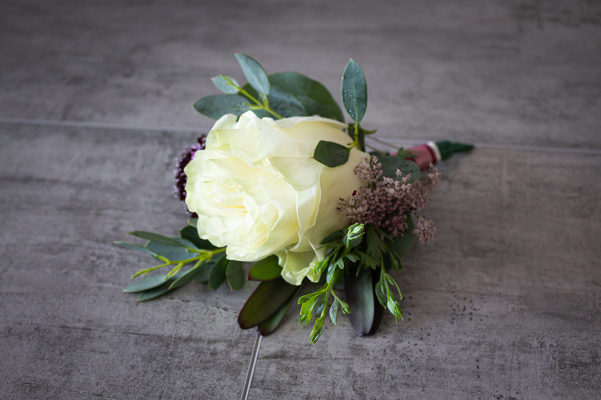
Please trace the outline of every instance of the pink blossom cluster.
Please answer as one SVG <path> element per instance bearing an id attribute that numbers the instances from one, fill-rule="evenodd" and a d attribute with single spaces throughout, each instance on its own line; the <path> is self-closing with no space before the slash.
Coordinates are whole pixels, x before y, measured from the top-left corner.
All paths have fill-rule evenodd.
<path id="1" fill-rule="evenodd" d="M 367 184 L 353 193 L 349 200 L 341 199 L 338 209 L 344 212 L 347 218 L 353 223 L 372 224 L 394 238 L 401 236 L 408 228 L 407 216 L 412 212 L 417 212 L 427 204 L 430 190 L 434 189 L 440 182 L 440 173 L 432 166 L 421 180 L 409 184 L 409 175 L 404 176 L 401 170 L 396 171 L 397 179 L 382 176 L 382 165 L 374 155 L 370 161 L 365 159 L 357 165 L 354 171 Z M 414 232 L 422 242 L 431 239 L 434 232 L 434 227 L 431 221 L 427 220 L 423 221 L 418 218 L 418 224 Z"/>

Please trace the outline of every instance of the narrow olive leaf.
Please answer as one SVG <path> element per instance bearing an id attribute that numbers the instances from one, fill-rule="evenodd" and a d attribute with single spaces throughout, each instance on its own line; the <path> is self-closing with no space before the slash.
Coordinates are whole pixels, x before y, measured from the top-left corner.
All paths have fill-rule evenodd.
<path id="1" fill-rule="evenodd" d="M 210 273 L 215 263 L 211 261 L 208 262 L 200 266 L 200 270 L 197 275 L 194 276 L 194 280 L 199 283 L 203 284 L 207 284 L 209 279 Z"/>
<path id="2" fill-rule="evenodd" d="M 189 259 L 195 257 L 195 254 L 189 252 L 183 247 L 176 247 L 150 241 L 144 246 L 148 249 L 164 257 L 169 260 L 174 261 L 180 261 Z"/>
<path id="3" fill-rule="evenodd" d="M 221 94 L 219 95 L 215 95 L 204 97 L 196 101 L 193 106 L 196 111 L 205 116 L 216 120 L 229 113 L 239 116 L 250 109 L 249 100 L 243 96 L 231 94 Z"/>
<path id="4" fill-rule="evenodd" d="M 184 272 L 180 272 L 175 275 L 168 280 L 163 284 L 152 289 L 141 292 L 136 301 L 138 302 L 142 302 L 154 299 L 160 296 L 165 294 L 171 290 L 169 286 L 185 273 Z"/>
<path id="5" fill-rule="evenodd" d="M 215 77 L 211 78 L 214 84 L 218 89 L 224 93 L 229 94 L 238 94 L 240 86 L 237 81 L 233 78 L 228 76 L 220 75 Z"/>
<path id="6" fill-rule="evenodd" d="M 253 264 L 249 270 L 248 275 L 248 280 L 261 281 L 266 281 L 275 279 L 281 276 L 282 268 L 278 262 L 278 257 L 274 255 L 268 257 Z"/>
<path id="7" fill-rule="evenodd" d="M 342 99 L 345 108 L 353 120 L 358 124 L 364 116 L 367 106 L 367 86 L 364 74 L 359 64 L 351 58 L 345 69 L 342 78 Z"/>
<path id="8" fill-rule="evenodd" d="M 127 293 L 132 293 L 144 291 L 152 289 L 165 283 L 166 279 L 166 275 L 157 275 L 145 277 L 127 286 L 123 291 Z"/>
<path id="9" fill-rule="evenodd" d="M 156 258 L 157 254 L 157 252 L 156 252 L 151 249 L 137 245 L 129 243 L 123 242 L 114 242 L 114 244 L 130 249 L 142 252 L 143 253 L 153 257 L 154 258 Z"/>
<path id="10" fill-rule="evenodd" d="M 242 265 L 241 261 L 231 261 L 227 264 L 226 273 L 226 279 L 229 285 L 232 290 L 239 290 L 244 286 L 246 279 Z"/>
<path id="11" fill-rule="evenodd" d="M 374 151 L 369 154 L 377 157 L 382 166 L 383 176 L 397 180 L 399 179 L 396 173 L 397 169 L 402 171 L 402 177 L 410 174 L 409 183 L 412 183 L 420 179 L 421 173 L 418 166 L 415 162 L 394 156 L 385 155 L 380 152 Z"/>
<path id="12" fill-rule="evenodd" d="M 256 60 L 246 55 L 240 53 L 236 53 L 235 56 L 249 84 L 260 93 L 266 96 L 269 95 L 271 88 L 268 77 L 263 68 Z"/>
<path id="13" fill-rule="evenodd" d="M 197 247 L 201 249 L 211 250 L 219 248 L 210 243 L 208 240 L 201 239 L 198 234 L 198 231 L 196 227 L 191 225 L 189 225 L 179 230 L 180 237 L 189 241 L 193 243 Z"/>
<path id="14" fill-rule="evenodd" d="M 183 286 L 188 283 L 193 279 L 201 272 L 202 272 L 202 267 L 205 265 L 203 264 L 199 265 L 192 268 L 187 271 L 180 277 L 170 285 L 169 289 L 172 290 L 180 287 Z"/>
<path id="15" fill-rule="evenodd" d="M 349 149 L 346 147 L 337 143 L 321 140 L 316 147 L 314 153 L 313 158 L 317 161 L 331 168 L 344 164 L 348 161 L 350 153 Z"/>
<path id="16" fill-rule="evenodd" d="M 186 247 L 186 245 L 181 243 L 176 239 L 157 234 L 151 232 L 139 231 L 133 231 L 126 234 L 132 236 L 158 243 L 170 246 L 179 247 Z"/>
<path id="17" fill-rule="evenodd" d="M 227 265 L 229 261 L 225 256 L 221 256 L 215 263 L 209 275 L 208 284 L 211 289 L 217 289 L 225 282 L 226 278 L 226 273 Z"/>
<path id="18" fill-rule="evenodd" d="M 293 296 L 298 287 L 287 283 L 282 277 L 278 279 L 264 282 L 261 283 L 249 298 L 239 314 L 238 319 L 239 326 L 243 329 L 248 329 L 256 326 L 265 321 L 275 313 Z"/>
<path id="19" fill-rule="evenodd" d="M 375 311 L 374 306 L 374 299 L 371 270 L 362 268 L 356 278 L 354 274 L 345 274 L 345 298 L 351 310 L 350 317 L 351 324 L 356 335 L 361 336 L 367 335 L 371 331 L 374 320 Z"/>
<path id="20" fill-rule="evenodd" d="M 279 326 L 283 320 L 289 310 L 300 290 L 301 286 L 298 286 L 296 290 L 293 294 L 281 307 L 278 311 L 277 311 L 270 317 L 258 325 L 257 328 L 258 332 L 263 336 L 267 336 L 274 332 Z"/>

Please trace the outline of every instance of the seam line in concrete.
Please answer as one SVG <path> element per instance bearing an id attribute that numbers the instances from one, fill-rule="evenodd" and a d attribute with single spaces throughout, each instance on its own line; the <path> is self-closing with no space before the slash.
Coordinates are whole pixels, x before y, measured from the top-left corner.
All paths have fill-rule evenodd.
<path id="1" fill-rule="evenodd" d="M 200 127 L 198 129 L 185 127 L 132 125 L 113 123 L 104 123 L 80 121 L 65 121 L 38 119 L 4 117 L 0 117 L 0 123 L 48 126 L 78 127 L 83 128 L 112 129 L 118 129 L 138 131 L 167 132 L 198 133 L 206 131 Z M 478 148 L 482 148 L 502 150 L 525 151 L 531 151 L 555 153 L 601 155 L 601 149 L 574 148 L 566 147 L 535 146 L 531 145 L 516 145 L 497 143 L 473 143 Z M 366 141 L 372 141 L 387 146 L 392 149 L 396 149 L 400 146 L 409 146 L 421 143 L 424 140 L 412 139 L 392 139 L 395 143 L 373 137 L 367 136 Z"/>

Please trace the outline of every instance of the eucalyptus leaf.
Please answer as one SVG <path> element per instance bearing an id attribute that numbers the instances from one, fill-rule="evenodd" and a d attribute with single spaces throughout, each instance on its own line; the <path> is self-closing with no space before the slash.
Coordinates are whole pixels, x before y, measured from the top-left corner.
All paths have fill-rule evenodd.
<path id="1" fill-rule="evenodd" d="M 345 69 L 342 78 L 342 98 L 344 106 L 347 111 L 357 125 L 363 118 L 367 107 L 367 85 L 364 74 L 359 64 L 351 58 Z"/>
<path id="2" fill-rule="evenodd" d="M 298 287 L 287 283 L 282 277 L 271 281 L 262 282 L 249 298 L 239 314 L 238 319 L 239 326 L 243 329 L 248 329 L 256 326 L 265 321 L 278 311 L 296 292 Z"/>
<path id="3" fill-rule="evenodd" d="M 221 256 L 215 263 L 209 275 L 208 284 L 211 289 L 217 289 L 225 282 L 226 278 L 226 273 L 227 265 L 229 261 L 225 256 Z"/>
<path id="4" fill-rule="evenodd" d="M 235 56 L 249 84 L 260 93 L 266 96 L 270 94 L 271 87 L 266 73 L 261 65 L 253 58 L 240 53 L 236 53 Z"/>
<path id="5" fill-rule="evenodd" d="M 241 261 L 231 261 L 227 264 L 226 273 L 226 279 L 229 285 L 232 290 L 239 290 L 244 286 L 246 279 L 242 265 Z"/>
<path id="6" fill-rule="evenodd" d="M 139 251 L 150 256 L 154 258 L 157 258 L 157 253 L 151 249 L 137 245 L 129 243 L 123 242 L 115 242 L 113 243 L 123 247 L 134 250 Z"/>
<path id="7" fill-rule="evenodd" d="M 331 168 L 345 164 L 348 160 L 350 155 L 350 150 L 346 147 L 337 143 L 328 141 L 320 140 L 315 149 L 313 157 L 317 161 Z"/>
<path id="8" fill-rule="evenodd" d="M 382 166 L 383 176 L 398 180 L 396 173 L 397 170 L 402 170 L 402 177 L 409 175 L 410 177 L 408 182 L 411 183 L 415 182 L 421 178 L 421 172 L 418 166 L 415 162 L 394 156 L 385 155 L 380 152 L 374 151 L 369 154 L 377 157 Z"/>
<path id="9" fill-rule="evenodd" d="M 249 99 L 240 95 L 228 94 L 220 94 L 201 98 L 194 103 L 194 109 L 201 114 L 209 118 L 217 120 L 226 114 L 230 113 L 238 116 L 249 110 L 251 107 L 249 104 Z"/>
<path id="10" fill-rule="evenodd" d="M 158 243 L 176 247 L 185 247 L 187 246 L 176 239 L 150 232 L 140 231 L 133 231 L 126 234 L 132 236 Z"/>
<path id="11" fill-rule="evenodd" d="M 229 94 L 238 94 L 240 86 L 237 81 L 233 78 L 228 76 L 220 75 L 215 77 L 211 78 L 213 83 L 218 89 L 224 93 Z"/>
<path id="12" fill-rule="evenodd" d="M 138 280 L 135 282 L 127 286 L 123 291 L 127 293 L 132 293 L 144 291 L 154 288 L 161 285 L 166 282 L 166 275 L 155 275 L 153 276 L 148 276 Z"/>
<path id="13" fill-rule="evenodd" d="M 278 256 L 272 255 L 262 260 L 258 261 L 251 266 L 249 270 L 248 277 L 249 280 L 262 281 L 266 281 L 276 279 L 281 276 L 282 268 L 278 262 Z"/>

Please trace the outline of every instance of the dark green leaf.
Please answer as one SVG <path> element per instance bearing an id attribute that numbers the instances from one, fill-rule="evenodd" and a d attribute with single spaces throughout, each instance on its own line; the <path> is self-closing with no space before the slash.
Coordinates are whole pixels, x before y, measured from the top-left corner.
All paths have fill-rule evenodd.
<path id="1" fill-rule="evenodd" d="M 249 298 L 238 316 L 238 324 L 243 329 L 248 329 L 256 326 L 265 321 L 280 309 L 296 292 L 298 287 L 287 283 L 283 278 L 264 282 L 259 285 L 253 294 Z"/>
<path id="2" fill-rule="evenodd" d="M 226 279 L 229 285 L 232 290 L 239 290 L 244 286 L 246 279 L 242 265 L 241 261 L 230 261 L 227 266 L 226 271 Z"/>
<path id="3" fill-rule="evenodd" d="M 191 225 L 189 225 L 179 230 L 180 237 L 187 240 L 191 242 L 200 249 L 211 250 L 217 249 L 219 247 L 214 246 L 207 240 L 201 239 L 198 234 L 198 231 L 196 227 Z"/>
<path id="4" fill-rule="evenodd" d="M 339 230 L 335 232 L 334 232 L 323 239 L 321 243 L 322 245 L 328 243 L 338 241 L 344 237 L 344 232 L 343 230 Z"/>
<path id="5" fill-rule="evenodd" d="M 336 299 L 335 299 L 330 308 L 329 313 L 330 319 L 334 325 L 337 325 L 337 318 L 340 305 L 339 301 Z"/>
<path id="6" fill-rule="evenodd" d="M 272 85 L 272 91 L 276 88 L 281 91 L 286 92 L 296 97 L 301 103 L 306 111 L 306 116 L 316 115 L 344 122 L 342 111 L 328 90 L 320 83 L 301 74 L 293 72 L 283 72 L 269 75 L 269 80 Z M 277 112 L 281 115 L 283 115 L 280 111 L 272 107 Z M 273 103 L 270 97 L 270 105 Z M 301 116 L 301 114 L 296 114 L 296 116 Z"/>
<path id="7" fill-rule="evenodd" d="M 375 311 L 374 304 L 374 298 L 371 271 L 362 268 L 357 276 L 354 274 L 345 274 L 345 296 L 351 310 L 350 317 L 351 324 L 357 336 L 362 336 L 367 335 L 371 331 L 374 320 Z"/>
<path id="8" fill-rule="evenodd" d="M 153 276 L 148 276 L 141 279 L 127 286 L 124 290 L 124 292 L 129 293 L 139 292 L 149 290 L 161 285 L 166 281 L 165 279 L 166 275 L 155 275 Z"/>
<path id="9" fill-rule="evenodd" d="M 200 270 L 196 276 L 194 278 L 195 281 L 199 283 L 206 284 L 208 283 L 210 273 L 216 262 L 210 261 L 200 266 Z"/>
<path id="10" fill-rule="evenodd" d="M 282 268 L 278 263 L 278 257 L 274 255 L 268 257 L 253 264 L 249 270 L 248 277 L 249 280 L 262 281 L 266 281 L 275 279 L 281 276 Z"/>
<path id="11" fill-rule="evenodd" d="M 143 239 L 154 242 L 170 246 L 179 247 L 185 247 L 187 246 L 176 239 L 157 234 L 151 232 L 139 231 L 134 231 L 126 234 Z"/>
<path id="12" fill-rule="evenodd" d="M 225 256 L 221 256 L 215 263 L 209 275 L 208 284 L 211 289 L 216 289 L 220 287 L 224 283 L 226 279 L 226 273 L 227 265 L 229 261 Z"/>
<path id="13" fill-rule="evenodd" d="M 359 64 L 355 61 L 351 59 L 345 68 L 342 79 L 342 99 L 345 108 L 355 123 L 359 123 L 362 119 L 366 111 L 367 103 L 367 86 L 364 74 Z"/>
<path id="14" fill-rule="evenodd" d="M 301 286 L 298 286 L 296 290 L 290 298 L 270 317 L 258 325 L 257 329 L 259 333 L 263 336 L 267 336 L 274 332 L 278 328 L 294 301 L 297 295 L 300 290 Z"/>
<path id="15" fill-rule="evenodd" d="M 170 291 L 170 285 L 182 276 L 185 272 L 180 272 L 168 280 L 163 284 L 152 289 L 141 292 L 137 299 L 137 302 L 142 302 L 154 299 Z"/>
<path id="16" fill-rule="evenodd" d="M 116 244 L 126 248 L 134 250 L 139 251 L 150 256 L 154 258 L 157 258 L 157 253 L 151 250 L 141 246 L 129 243 L 123 242 L 114 242 L 114 244 Z"/>
<path id="17" fill-rule="evenodd" d="M 331 168 L 344 164 L 349 160 L 350 150 L 346 147 L 337 143 L 321 140 L 316 147 L 313 156 L 315 160 Z"/>
<path id="18" fill-rule="evenodd" d="M 196 256 L 195 254 L 189 252 L 183 247 L 176 247 L 154 242 L 150 241 L 145 244 L 147 249 L 153 251 L 171 261 L 180 261 L 192 258 Z"/>
<path id="19" fill-rule="evenodd" d="M 414 241 L 414 236 L 412 233 L 415 228 L 413 220 L 409 213 L 407 220 L 408 228 L 403 235 L 398 237 L 388 243 L 390 248 L 394 250 L 398 257 L 402 257 L 406 252 L 412 245 Z"/>
<path id="20" fill-rule="evenodd" d="M 189 219 L 188 222 L 190 225 L 196 228 L 197 226 L 198 218 L 191 218 L 193 219 Z"/>
<path id="21" fill-rule="evenodd" d="M 233 78 L 228 76 L 220 75 L 215 77 L 211 78 L 214 84 L 218 89 L 224 93 L 229 94 L 235 94 L 239 92 L 239 88 L 240 86 L 237 81 Z"/>
<path id="22" fill-rule="evenodd" d="M 261 65 L 254 59 L 246 55 L 240 53 L 236 53 L 235 56 L 249 84 L 260 93 L 266 96 L 270 94 L 271 87 L 266 73 Z"/>
<path id="23" fill-rule="evenodd" d="M 194 278 L 201 272 L 202 272 L 204 264 L 199 265 L 192 268 L 187 271 L 182 275 L 175 281 L 170 285 L 170 289 L 175 289 L 180 287 L 188 283 Z"/>
<path id="24" fill-rule="evenodd" d="M 412 183 L 420 179 L 421 173 L 418 166 L 415 162 L 398 157 L 385 155 L 379 152 L 375 151 L 370 153 L 372 156 L 376 156 L 382 165 L 383 176 L 398 180 L 396 172 L 398 170 L 402 170 L 402 176 L 410 175 L 408 183 Z"/>
<path id="25" fill-rule="evenodd" d="M 218 95 L 214 95 L 201 98 L 194 103 L 194 109 L 201 114 L 209 118 L 216 120 L 229 113 L 239 116 L 250 109 L 249 100 L 243 96 L 230 94 L 222 94 Z"/>
<path id="26" fill-rule="evenodd" d="M 417 152 L 407 149 L 402 148 L 404 147 L 400 147 L 395 156 L 399 158 L 407 159 L 411 158 L 415 158 L 419 155 Z"/>

